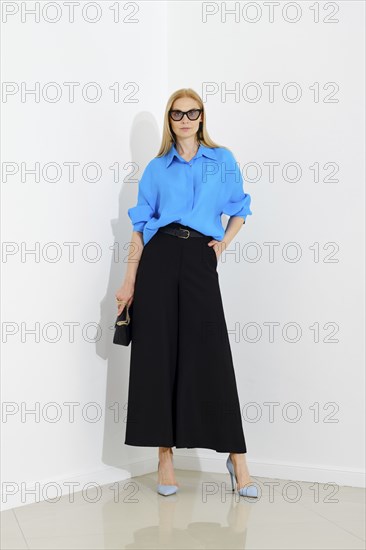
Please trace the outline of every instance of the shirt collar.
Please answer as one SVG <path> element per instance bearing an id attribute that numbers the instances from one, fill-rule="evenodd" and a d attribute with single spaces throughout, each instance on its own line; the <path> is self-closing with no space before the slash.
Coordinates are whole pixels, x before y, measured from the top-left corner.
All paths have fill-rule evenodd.
<path id="1" fill-rule="evenodd" d="M 217 159 L 216 154 L 216 152 L 214 148 L 207 147 L 202 144 L 200 144 L 199 148 L 194 158 L 197 158 L 203 156 L 215 160 Z M 166 168 L 170 165 L 173 160 L 174 156 L 178 157 L 176 158 L 181 158 L 178 154 L 174 144 L 172 144 L 171 148 L 167 154 L 166 155 Z"/>

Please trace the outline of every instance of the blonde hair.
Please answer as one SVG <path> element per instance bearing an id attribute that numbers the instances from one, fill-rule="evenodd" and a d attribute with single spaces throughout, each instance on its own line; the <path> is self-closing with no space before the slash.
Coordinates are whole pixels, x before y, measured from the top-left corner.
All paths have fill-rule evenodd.
<path id="1" fill-rule="evenodd" d="M 224 147 L 217 144 L 209 137 L 206 126 L 206 116 L 203 102 L 200 96 L 191 88 L 183 88 L 174 92 L 169 98 L 166 106 L 164 118 L 162 141 L 157 157 L 161 157 L 167 153 L 175 142 L 175 138 L 170 125 L 169 112 L 175 100 L 184 97 L 189 97 L 197 101 L 201 110 L 202 108 L 202 120 L 199 125 L 199 128 L 196 135 L 198 139 L 199 144 L 203 144 L 204 146 L 212 148 L 219 147 Z"/>

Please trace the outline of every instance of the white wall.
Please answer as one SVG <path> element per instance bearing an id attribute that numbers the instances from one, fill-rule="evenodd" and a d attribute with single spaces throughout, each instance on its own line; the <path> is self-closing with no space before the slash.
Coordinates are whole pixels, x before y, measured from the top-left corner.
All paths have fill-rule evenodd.
<path id="1" fill-rule="evenodd" d="M 127 210 L 136 200 L 137 183 L 127 180 L 131 161 L 142 169 L 159 147 L 165 101 L 176 88 L 192 87 L 202 94 L 210 82 L 221 92 L 205 97 L 210 137 L 232 148 L 241 167 L 254 162 L 263 170 L 257 182 L 251 182 L 253 167 L 243 172 L 246 189 L 252 196 L 252 215 L 229 247 L 237 252 L 221 258 L 218 270 L 232 346 L 248 450 L 248 461 L 252 475 L 362 485 L 363 457 L 363 282 L 363 92 L 362 22 L 364 7 L 360 2 L 340 2 L 339 23 L 330 23 L 312 22 L 312 12 L 302 3 L 303 14 L 297 24 L 286 23 L 278 13 L 271 24 L 265 7 L 258 23 L 222 21 L 220 11 L 203 23 L 201 2 L 139 2 L 136 23 L 113 23 L 112 2 L 102 2 L 100 22 L 88 23 L 76 11 L 74 24 L 60 2 L 61 21 L 53 24 L 13 14 L 3 26 L 3 81 L 31 87 L 57 82 L 63 96 L 55 103 L 14 92 L 3 104 L 3 211 L 2 240 L 9 254 L 3 255 L 2 484 L 14 496 L 2 497 L 2 509 L 35 501 L 23 489 L 57 480 L 59 492 L 67 492 L 68 481 L 105 483 L 156 469 L 156 449 L 124 446 L 124 437 L 130 348 L 121 350 L 112 344 L 115 303 L 114 294 L 125 274 L 125 245 L 132 236 Z M 176 450 L 177 465 L 224 472 L 224 458 L 208 449 Z M 224 85 L 232 89 L 235 83 L 257 82 L 264 96 L 256 103 L 220 96 Z M 36 164 L 58 163 L 61 177 L 55 182 L 20 173 L 21 163 L 31 169 Z M 81 97 L 80 87 L 96 81 L 104 93 L 99 102 L 89 103 Z M 287 82 L 297 82 L 304 94 L 296 104 L 284 100 L 279 92 Z M 300 166 L 303 174 L 296 183 L 284 181 L 281 169 L 292 161 Z M 282 335 L 283 326 L 293 321 L 303 331 L 297 343 L 287 343 Z M 81 168 L 91 162 L 99 164 L 102 174 L 98 182 L 84 179 Z M 259 340 L 251 343 L 239 335 L 250 322 L 262 331 Z M 297 423 L 290 422 L 281 415 L 291 401 L 303 411 Z M 324 103 L 326 82 L 338 83 L 337 103 Z M 296 242 L 302 257 L 294 263 L 283 257 L 287 244 Z M 91 423 L 81 409 L 89 403 L 97 403 L 101 418 Z M 338 164 L 337 183 L 323 182 L 328 161 Z M 256 422 L 249 422 L 244 407 L 254 401 L 262 417 Z M 93 263 L 82 249 L 88 243 L 95 243 L 102 256 Z M 125 82 L 137 82 L 136 104 L 125 100 L 132 88 L 122 90 Z M 74 103 L 68 101 L 65 82 L 79 82 Z M 268 102 L 266 82 L 278 82 L 274 103 Z M 114 103 L 110 87 L 119 81 L 123 100 Z M 321 101 L 315 103 L 309 87 L 319 81 Z M 74 182 L 69 179 L 66 162 L 78 162 Z M 40 417 L 21 414 L 22 408 L 32 409 L 39 403 Z M 336 324 L 338 343 L 325 342 L 333 329 L 327 323 Z M 265 163 L 279 162 L 271 182 Z M 15 174 L 4 177 L 4 163 L 14 163 Z M 266 323 L 279 323 L 271 343 Z M 274 422 L 268 421 L 268 403 L 276 403 Z M 311 166 L 320 164 L 320 182 L 314 182 Z M 40 326 L 39 341 L 23 330 Z M 56 403 L 60 420 L 50 422 L 56 409 L 47 409 L 47 403 Z M 66 402 L 78 403 L 72 423 Z M 77 243 L 74 262 L 69 260 L 69 242 Z M 74 341 L 70 338 L 66 323 L 76 323 Z M 20 250 L 41 247 L 37 258 Z M 112 247 L 119 243 L 120 263 L 113 258 Z M 276 243 L 274 261 L 269 261 L 269 243 Z M 87 324 L 99 324 L 102 332 L 94 343 L 95 329 Z M 58 261 L 50 261 L 55 249 L 46 243 L 57 243 Z M 331 403 L 338 407 L 331 424 L 325 417 L 333 411 Z M 324 260 L 334 248 L 338 246 L 333 263 Z M 319 324 L 319 342 L 313 341 L 315 324 Z M 114 182 L 114 164 L 119 163 L 120 175 Z M 254 337 L 255 328 L 248 328 L 248 340 Z M 314 261 L 314 250 L 319 248 L 319 260 Z M 313 418 L 319 406 L 319 420 Z"/>
<path id="2" fill-rule="evenodd" d="M 53 162 L 60 165 L 62 176 L 54 183 L 28 176 L 23 183 L 19 172 L 3 183 L 3 242 L 14 243 L 15 252 L 3 264 L 3 334 L 7 323 L 15 323 L 16 334 L 9 335 L 3 347 L 2 392 L 3 405 L 14 403 L 13 414 L 2 418 L 2 482 L 15 482 L 13 498 L 2 499 L 3 508 L 22 504 L 20 485 L 59 480 L 60 490 L 68 490 L 64 482 L 75 479 L 83 485 L 87 481 L 105 482 L 154 468 L 145 457 L 156 457 L 155 450 L 124 446 L 130 348 L 122 349 L 111 342 L 116 313 L 115 292 L 122 282 L 126 267 L 127 245 L 133 230 L 126 212 L 137 197 L 137 176 L 129 174 L 137 167 L 141 171 L 160 145 L 160 127 L 167 94 L 166 9 L 164 2 L 139 4 L 139 10 L 133 17 L 138 23 L 122 22 L 131 10 L 122 11 L 120 23 L 113 23 L 111 2 L 101 2 L 101 21 L 93 24 L 85 22 L 77 10 L 74 23 L 69 23 L 63 2 L 59 4 L 62 15 L 60 22 L 52 25 L 44 21 L 21 23 L 20 15 L 11 17 L 3 27 L 4 53 L 3 82 L 27 83 L 29 89 L 38 83 L 57 82 L 64 93 L 64 82 L 79 81 L 74 104 L 64 96 L 57 103 L 35 102 L 31 96 L 23 103 L 19 93 L 9 98 L 3 106 L 4 143 L 3 162 L 25 163 L 28 168 Z M 57 323 L 60 332 L 58 341 L 50 343 L 42 333 L 38 342 L 29 334 L 22 343 L 20 331 L 21 322 L 29 329 L 40 323 L 41 333 L 48 323 Z M 42 410 L 48 402 L 56 402 L 61 416 L 59 422 L 49 422 L 46 410 L 36 423 L 30 414 L 22 421 L 20 407 L 34 408 L 36 402 Z M 80 87 L 96 81 L 104 94 L 98 103 L 89 103 L 80 96 Z M 97 163 L 102 171 L 99 181 L 91 182 L 82 177 L 82 168 L 87 163 Z M 92 402 L 96 403 L 102 418 L 90 423 L 83 407 Z M 55 242 L 62 256 L 57 262 L 47 261 L 47 243 Z M 20 253 L 21 243 L 29 249 L 39 246 L 42 251 L 36 261 L 30 254 L 23 261 Z M 78 162 L 74 181 L 69 181 L 65 162 Z M 126 103 L 134 87 L 122 88 L 129 81 L 137 84 L 136 103 Z M 74 422 L 70 421 L 66 402 L 77 403 Z M 67 242 L 77 243 L 74 262 L 69 260 Z M 110 87 L 119 82 L 121 98 L 115 103 Z M 74 341 L 70 341 L 66 323 L 76 323 Z M 95 243 L 102 257 L 94 263 L 95 250 L 87 243 Z M 87 328 L 89 323 L 100 324 L 101 336 L 93 326 Z M 48 339 L 54 338 L 57 331 L 49 328 Z M 119 166 L 119 176 L 115 178 L 114 164 Z M 120 252 L 119 264 L 112 247 Z M 23 503 L 34 502 L 29 495 Z M 49 257 L 53 256 L 56 249 L 49 249 Z M 90 418 L 96 412 L 90 407 Z M 96 177 L 91 169 L 88 176 Z"/>

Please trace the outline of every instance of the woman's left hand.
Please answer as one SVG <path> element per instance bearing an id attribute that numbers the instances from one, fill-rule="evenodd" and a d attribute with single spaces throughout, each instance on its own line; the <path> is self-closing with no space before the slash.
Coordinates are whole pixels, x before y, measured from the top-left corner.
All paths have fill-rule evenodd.
<path id="1" fill-rule="evenodd" d="M 212 247 L 213 246 L 217 257 L 217 261 L 218 261 L 221 254 L 226 248 L 227 247 L 227 243 L 223 240 L 224 241 L 219 241 L 212 239 L 208 244 L 208 246 Z"/>

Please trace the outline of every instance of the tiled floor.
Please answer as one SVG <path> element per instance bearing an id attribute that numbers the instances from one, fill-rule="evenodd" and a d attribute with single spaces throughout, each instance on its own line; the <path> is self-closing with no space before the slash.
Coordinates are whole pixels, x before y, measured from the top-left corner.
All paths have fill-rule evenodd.
<path id="1" fill-rule="evenodd" d="M 167 497 L 156 494 L 156 472 L 116 484 L 103 486 L 98 497 L 95 489 L 88 492 L 88 499 L 80 493 L 75 493 L 73 503 L 66 495 L 57 502 L 41 502 L 1 512 L 1 550 L 20 549 L 117 549 L 125 548 L 186 549 L 317 549 L 365 549 L 365 490 L 348 487 L 333 488 L 324 485 L 252 477 L 258 484 L 262 492 L 258 499 L 244 498 L 232 493 L 229 475 L 176 470 L 179 489 L 178 494 Z M 271 482 L 275 484 L 272 492 L 269 487 Z"/>

